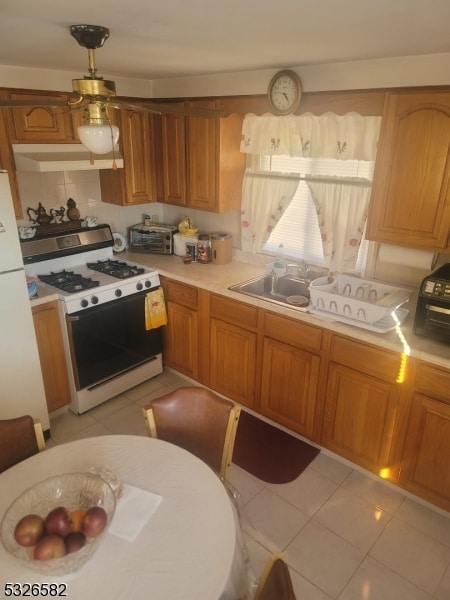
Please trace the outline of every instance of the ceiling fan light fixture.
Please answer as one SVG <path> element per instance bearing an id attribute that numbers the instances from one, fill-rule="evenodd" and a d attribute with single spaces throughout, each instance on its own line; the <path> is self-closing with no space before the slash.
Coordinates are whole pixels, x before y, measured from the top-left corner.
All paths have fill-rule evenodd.
<path id="1" fill-rule="evenodd" d="M 89 124 L 87 125 L 82 125 L 78 127 L 78 135 L 81 142 L 88 150 L 94 154 L 101 155 L 113 152 L 114 148 L 118 141 L 119 137 L 119 129 L 116 125 L 108 124 L 101 125 L 95 124 Z"/>

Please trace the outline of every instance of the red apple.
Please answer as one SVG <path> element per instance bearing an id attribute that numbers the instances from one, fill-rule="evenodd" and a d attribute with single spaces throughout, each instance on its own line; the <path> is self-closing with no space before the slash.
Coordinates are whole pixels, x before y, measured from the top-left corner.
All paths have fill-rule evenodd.
<path id="1" fill-rule="evenodd" d="M 45 527 L 47 534 L 51 535 L 52 534 L 57 535 L 63 538 L 71 532 L 73 528 L 73 521 L 70 512 L 64 507 L 57 507 L 49 512 L 45 520 Z"/>
<path id="2" fill-rule="evenodd" d="M 82 521 L 81 530 L 87 537 L 95 537 L 99 535 L 104 529 L 106 525 L 107 521 L 107 513 L 101 506 L 95 506 L 88 509 L 85 514 Z"/>
<path id="3" fill-rule="evenodd" d="M 36 560 L 49 560 L 62 557 L 64 556 L 66 552 L 64 540 L 57 535 L 47 535 L 42 538 L 37 544 L 34 549 L 33 558 Z"/>
<path id="4" fill-rule="evenodd" d="M 22 546 L 29 547 L 34 546 L 43 535 L 44 533 L 44 522 L 43 518 L 35 514 L 28 514 L 20 519 L 16 525 L 14 532 L 14 537 L 18 544 Z"/>
<path id="5" fill-rule="evenodd" d="M 77 551 L 85 545 L 86 541 L 86 536 L 81 532 L 71 532 L 65 537 L 64 541 L 67 554 Z"/>

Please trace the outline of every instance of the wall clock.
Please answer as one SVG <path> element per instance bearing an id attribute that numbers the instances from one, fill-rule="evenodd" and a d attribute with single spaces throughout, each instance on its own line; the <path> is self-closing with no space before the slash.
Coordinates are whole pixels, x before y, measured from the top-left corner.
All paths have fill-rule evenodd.
<path id="1" fill-rule="evenodd" d="M 293 70 L 282 70 L 273 76 L 268 88 L 268 101 L 274 113 L 278 115 L 286 115 L 295 111 L 298 107 L 301 99 L 302 91 L 301 82 L 299 77 Z"/>

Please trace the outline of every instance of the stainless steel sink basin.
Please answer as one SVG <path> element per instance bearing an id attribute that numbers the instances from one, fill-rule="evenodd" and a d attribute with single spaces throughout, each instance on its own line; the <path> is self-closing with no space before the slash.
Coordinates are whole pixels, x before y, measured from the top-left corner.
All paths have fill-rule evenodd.
<path id="1" fill-rule="evenodd" d="M 235 285 L 228 288 L 231 290 L 249 296 L 260 298 L 268 301 L 294 308 L 304 308 L 310 296 L 309 291 L 309 283 L 289 276 L 275 277 L 268 275 L 264 275 Z"/>

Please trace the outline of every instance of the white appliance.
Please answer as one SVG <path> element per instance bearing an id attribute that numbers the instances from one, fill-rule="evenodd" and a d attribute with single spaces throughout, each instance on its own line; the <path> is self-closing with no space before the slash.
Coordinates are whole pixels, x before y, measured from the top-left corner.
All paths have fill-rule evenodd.
<path id="1" fill-rule="evenodd" d="M 0 171 L 0 333 L 1 337 L 0 352 L 0 418 L 7 419 L 29 414 L 34 418 L 39 418 L 45 431 L 50 427 L 44 387 L 27 285 L 8 176 L 7 171 Z"/>
<path id="2" fill-rule="evenodd" d="M 75 414 L 80 414 L 162 372 L 162 326 L 147 326 L 147 315 L 153 313 L 161 298 L 159 293 L 160 279 L 156 270 L 118 259 L 114 254 L 115 239 L 108 224 L 101 224 L 91 228 L 57 229 L 22 241 L 21 250 L 27 274 L 38 278 L 37 288 L 38 296 L 52 294 L 58 297 L 69 378 L 71 398 L 70 408 Z"/>

